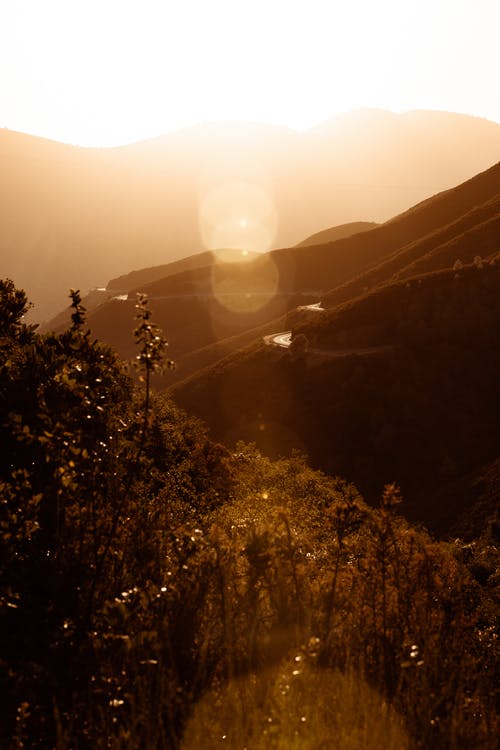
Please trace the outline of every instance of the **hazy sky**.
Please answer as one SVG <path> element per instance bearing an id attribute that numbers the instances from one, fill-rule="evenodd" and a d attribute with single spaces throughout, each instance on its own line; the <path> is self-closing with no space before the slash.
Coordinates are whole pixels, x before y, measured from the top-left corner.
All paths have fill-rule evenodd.
<path id="1" fill-rule="evenodd" d="M 473 114 L 500 122 L 500 0 L 0 0 L 0 126 L 81 145 L 116 145 L 158 135 L 183 126 L 211 120 L 234 119 L 268 122 L 303 129 L 344 111 L 360 107 L 380 107 L 398 111 L 421 108 L 440 109 Z"/>

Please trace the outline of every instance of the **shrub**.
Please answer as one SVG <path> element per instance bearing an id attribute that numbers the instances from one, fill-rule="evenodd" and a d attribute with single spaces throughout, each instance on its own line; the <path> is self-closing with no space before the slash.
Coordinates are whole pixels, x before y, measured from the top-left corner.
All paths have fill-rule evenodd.
<path id="1" fill-rule="evenodd" d="M 210 441 L 205 428 L 164 398 L 150 393 L 150 375 L 162 357 L 147 358 L 148 347 L 159 345 L 144 302 L 139 308 L 143 382 L 136 388 L 116 355 L 85 332 L 85 316 L 78 293 L 73 293 L 72 326 L 60 335 L 41 336 L 21 322 L 28 302 L 8 281 L 0 283 L 0 447 L 0 636 L 1 684 L 4 696 L 0 739 L 6 748 L 188 748 L 216 746 L 222 738 L 229 747 L 305 747 L 428 748 L 448 750 L 470 747 L 492 750 L 496 746 L 494 696 L 496 640 L 494 626 L 494 550 L 491 541 L 470 545 L 438 543 L 397 516 L 401 501 L 397 486 L 387 485 L 378 508 L 368 508 L 352 485 L 312 470 L 301 454 L 271 462 L 252 445 L 239 444 L 233 452 Z"/>

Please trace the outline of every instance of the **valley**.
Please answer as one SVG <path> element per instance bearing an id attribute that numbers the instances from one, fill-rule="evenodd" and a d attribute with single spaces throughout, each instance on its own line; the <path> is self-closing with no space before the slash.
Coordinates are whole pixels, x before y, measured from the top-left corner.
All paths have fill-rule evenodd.
<path id="1" fill-rule="evenodd" d="M 298 244 L 324 243 L 355 231 L 368 230 L 436 192 L 448 189 L 490 166 L 500 154 L 500 125 L 487 120 L 449 113 L 417 111 L 400 115 L 368 108 L 343 116 L 302 134 L 285 128 L 239 123 L 205 124 L 128 146 L 106 149 L 80 148 L 0 129 L 0 233 L 2 276 L 11 277 L 26 290 L 35 306 L 28 316 L 37 323 L 48 322 L 64 305 L 70 287 L 87 291 L 140 268 L 162 266 L 189 257 L 196 263 L 206 264 L 205 249 L 231 248 L 261 251 Z M 231 204 L 230 215 L 220 214 L 220 201 Z M 325 227 L 337 227 L 332 236 Z"/>
<path id="2" fill-rule="evenodd" d="M 0 750 L 499 750 L 500 604 L 500 2 L 463 2 L 200 0 L 130 2 L 3 0 L 0 15 Z"/>
<path id="3" fill-rule="evenodd" d="M 319 234 L 316 239 L 338 237 L 321 244 L 304 243 L 251 256 L 235 251 L 201 254 L 172 264 L 138 271 L 109 283 L 106 293 L 114 297 L 88 310 L 88 323 L 94 335 L 115 347 L 126 360 L 132 358 L 136 293 L 147 294 L 156 320 L 165 333 L 176 369 L 156 380 L 158 388 L 168 390 L 180 405 L 204 419 L 217 439 L 229 444 L 239 439 L 251 440 L 275 458 L 297 448 L 305 452 L 316 468 L 350 478 L 368 494 L 376 493 L 385 480 L 397 481 L 403 488 L 407 513 L 442 533 L 455 524 L 473 497 L 453 499 L 455 483 L 487 465 L 500 449 L 495 433 L 500 376 L 496 330 L 498 319 L 498 233 L 500 229 L 500 168 L 498 164 L 462 184 L 431 197 L 381 225 L 350 225 Z M 454 464 L 454 482 L 440 481 L 441 466 Z M 67 312 L 58 322 L 61 331 L 69 319 Z M 440 494 L 441 508 L 434 507 L 434 492 Z M 418 473 L 411 456 L 418 455 Z M 329 393 L 336 382 L 334 400 Z"/>
<path id="4" fill-rule="evenodd" d="M 80 747 L 219 748 L 222 736 L 230 747 L 269 748 L 270 726 L 280 746 L 330 747 L 340 730 L 347 750 L 495 749 L 500 475 L 500 162 L 404 203 L 401 191 L 391 215 L 364 213 L 362 191 L 357 194 L 363 221 L 352 220 L 345 206 L 340 223 L 325 228 L 330 184 L 321 183 L 323 205 L 314 213 L 301 190 L 274 242 L 264 252 L 239 247 L 198 252 L 200 242 L 187 243 L 179 257 L 156 256 L 152 236 L 160 237 L 159 193 L 151 188 L 148 236 L 122 208 L 116 211 L 131 253 L 115 257 L 111 233 L 101 236 L 108 283 L 83 294 L 71 291 L 71 305 L 37 327 L 26 294 L 10 280 L 0 280 L 0 684 L 7 699 L 0 716 L 0 745 Z M 66 205 L 67 230 L 80 247 L 51 278 L 7 244 L 12 270 L 27 264 L 42 301 L 75 276 L 83 288 L 100 265 L 88 253 Z M 154 143 L 130 147 L 129 156 L 155 160 Z M 283 167 L 291 133 L 270 151 Z M 379 139 L 387 139 L 387 118 L 376 117 Z M 174 216 L 196 233 L 193 216 Z M 185 159 L 186 135 L 178 134 L 177 147 Z M 363 158 L 372 166 L 378 160 L 366 145 Z M 137 237 L 148 247 L 138 263 Z"/>

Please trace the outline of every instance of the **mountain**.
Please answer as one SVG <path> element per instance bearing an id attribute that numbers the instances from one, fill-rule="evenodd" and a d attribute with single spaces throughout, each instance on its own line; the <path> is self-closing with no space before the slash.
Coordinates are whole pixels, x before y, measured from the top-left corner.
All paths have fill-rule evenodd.
<path id="1" fill-rule="evenodd" d="M 179 260 L 156 266 L 135 270 L 112 279 L 107 284 L 107 290 L 115 290 L 119 292 L 128 292 L 134 289 L 153 282 L 184 271 L 202 267 L 212 264 L 213 259 L 213 255 L 211 251 L 207 251 L 188 256 Z"/>
<path id="2" fill-rule="evenodd" d="M 326 305 L 337 304 L 392 278 L 400 278 L 417 273 L 449 267 L 455 263 L 470 262 L 477 256 L 491 253 L 497 249 L 500 214 L 500 162 L 465 183 L 422 202 L 408 211 L 386 223 L 381 230 L 387 233 L 387 246 L 392 252 L 357 277 L 333 289 L 326 298 Z M 418 236 L 412 235 L 411 227 L 419 227 Z M 374 234 L 375 240 L 380 239 L 381 231 Z"/>
<path id="3" fill-rule="evenodd" d="M 351 237 L 330 246 L 357 249 L 358 257 L 368 257 L 375 246 L 386 240 L 388 255 L 352 281 L 333 289 L 323 300 L 326 310 L 306 313 L 298 311 L 232 341 L 233 351 L 214 365 L 205 351 L 206 367 L 170 388 L 178 403 L 206 420 L 216 438 L 231 443 L 240 438 L 253 441 L 271 455 L 281 455 L 295 447 L 309 454 L 314 466 L 355 481 L 368 498 L 377 496 L 383 483 L 394 480 L 402 485 L 406 515 L 442 531 L 457 523 L 476 496 L 479 479 L 500 456 L 500 355 L 498 344 L 500 325 L 500 249 L 498 245 L 500 209 L 500 163 L 462 185 L 431 198 L 380 227 L 358 236 L 367 246 L 358 248 Z M 260 339 L 274 322 L 274 332 L 292 329 L 292 346 L 287 350 Z M 486 510 L 476 511 L 477 518 L 484 518 Z M 394 249 L 398 235 L 402 246 Z"/>
<path id="4" fill-rule="evenodd" d="M 182 358 L 191 352 L 226 339 L 274 319 L 304 302 L 314 302 L 314 295 L 298 292 L 285 274 L 280 272 L 269 254 L 243 254 L 239 250 L 239 260 L 234 260 L 234 251 L 206 254 L 207 265 L 199 267 L 185 263 L 185 270 L 145 283 L 121 293 L 116 289 L 103 290 L 102 304 L 88 307 L 87 322 L 94 335 L 115 347 L 124 358 L 131 358 L 135 352 L 132 334 L 137 293 L 148 295 L 155 320 L 165 333 L 169 341 L 171 355 L 181 367 Z M 43 326 L 41 330 L 57 330 L 66 325 L 71 314 L 68 309 Z M 130 274 L 136 281 L 142 276 L 149 276 L 154 269 L 146 269 L 146 273 Z"/>
<path id="5" fill-rule="evenodd" d="M 116 347 L 125 358 L 134 356 L 133 330 L 136 292 L 149 295 L 156 320 L 166 333 L 171 345 L 171 355 L 178 364 L 177 373 L 168 375 L 171 381 L 181 380 L 258 338 L 278 330 L 286 330 L 311 313 L 295 312 L 296 307 L 321 300 L 327 308 L 356 297 L 388 281 L 472 261 L 479 255 L 486 256 L 498 247 L 500 201 L 499 190 L 500 164 L 456 187 L 432 197 L 374 229 L 323 244 L 278 249 L 267 254 L 252 256 L 227 253 L 201 254 L 169 265 L 137 272 L 109 285 L 127 287 L 127 299 L 117 299 L 118 289 L 108 289 L 105 295 L 115 297 L 89 313 L 88 322 L 95 335 Z M 69 320 L 68 311 L 65 318 L 51 321 L 50 327 L 56 328 Z M 133 282 L 142 278 L 145 282 L 131 289 Z"/>
<path id="6" fill-rule="evenodd" d="M 450 484 L 500 456 L 500 355 L 497 343 L 500 323 L 500 252 L 487 263 L 438 272 L 391 285 L 304 322 L 294 330 L 294 339 L 305 335 L 309 349 L 302 355 L 258 342 L 173 387 L 172 392 L 178 404 L 206 420 L 216 438 L 230 444 L 239 439 L 251 440 L 271 456 L 284 455 L 293 448 L 307 452 L 314 466 L 354 481 L 369 499 L 377 496 L 385 482 L 399 482 L 405 497 L 405 515 L 441 530 L 450 526 L 464 508 L 458 495 L 446 492 Z M 439 506 L 435 502 L 437 489 L 447 496 Z"/>
<path id="7" fill-rule="evenodd" d="M 323 230 L 312 235 L 301 242 L 297 243 L 297 247 L 303 247 L 318 244 L 324 244 L 348 237 L 374 228 L 378 225 L 374 222 L 349 222 L 349 223 Z"/>
<path id="8" fill-rule="evenodd" d="M 241 251 L 231 250 L 220 250 L 216 252 L 208 251 L 191 256 L 166 264 L 136 270 L 110 280 L 106 287 L 96 288 L 83 297 L 82 303 L 89 314 L 108 301 L 129 301 L 135 304 L 135 297 L 138 292 L 143 292 L 150 295 L 154 288 L 154 283 L 187 272 L 192 272 L 200 268 L 211 267 L 214 262 L 223 258 L 228 262 L 238 262 L 242 257 Z M 68 307 L 40 326 L 40 331 L 59 330 L 67 326 L 71 318 L 72 308 Z M 134 308 L 133 304 L 129 308 L 131 315 L 125 315 L 122 325 L 129 328 L 132 324 Z M 103 339 L 115 345 L 112 331 L 104 330 L 101 333 Z M 245 260 L 255 259 L 259 254 L 245 251 Z"/>
<path id="9" fill-rule="evenodd" d="M 79 148 L 0 129 L 0 221 L 1 273 L 25 288 L 36 307 L 30 317 L 43 321 L 62 308 L 69 288 L 105 287 L 107 280 L 140 268 L 160 265 L 198 253 L 202 248 L 229 247 L 252 250 L 291 246 L 321 228 L 359 220 L 384 221 L 430 194 L 449 187 L 494 163 L 500 152 L 500 125 L 484 120 L 453 114 L 416 112 L 400 115 L 363 110 L 302 134 L 283 128 L 232 123 L 197 126 L 138 144 L 112 149 Z"/>
<path id="10" fill-rule="evenodd" d="M 192 353 L 251 330 L 288 313 L 299 305 L 314 302 L 318 293 L 328 290 L 332 282 L 326 280 L 338 277 L 338 281 L 354 276 L 364 268 L 365 258 L 360 261 L 354 252 L 345 258 L 342 244 L 328 243 L 324 248 L 324 260 L 329 269 L 326 275 L 324 265 L 319 264 L 314 278 L 302 271 L 312 250 L 307 244 L 297 253 L 295 248 L 285 248 L 265 254 L 255 254 L 239 251 L 220 251 L 195 255 L 170 264 L 140 270 L 112 280 L 101 294 L 101 305 L 95 306 L 96 295 L 83 301 L 89 309 L 88 323 L 96 337 L 116 347 L 123 357 L 130 358 L 135 352 L 131 334 L 134 324 L 136 294 L 142 293 L 148 296 L 157 322 L 167 334 L 171 347 L 171 353 L 178 364 L 178 378 L 187 374 L 184 358 Z M 67 310 L 50 321 L 42 329 L 55 329 L 67 324 L 71 312 Z M 337 234 L 348 235 L 349 231 L 342 227 Z"/>

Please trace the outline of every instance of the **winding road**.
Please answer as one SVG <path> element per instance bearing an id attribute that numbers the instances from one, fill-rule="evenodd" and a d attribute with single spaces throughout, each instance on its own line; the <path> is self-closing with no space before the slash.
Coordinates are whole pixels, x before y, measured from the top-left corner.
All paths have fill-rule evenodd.
<path id="1" fill-rule="evenodd" d="M 268 345 L 272 345 L 277 346 L 283 348 L 288 348 L 291 343 L 292 332 L 290 331 L 264 336 L 264 342 Z"/>
<path id="2" fill-rule="evenodd" d="M 377 354 L 394 349 L 393 345 L 377 345 L 379 346 L 356 347 L 341 349 L 331 349 L 327 350 L 321 349 L 311 348 L 307 350 L 307 354 L 322 358 L 322 360 L 348 357 L 353 355 L 360 356 L 364 356 Z M 263 337 L 264 343 L 269 346 L 289 349 L 292 339 L 292 331 L 286 331 L 278 333 L 267 335 Z"/>

